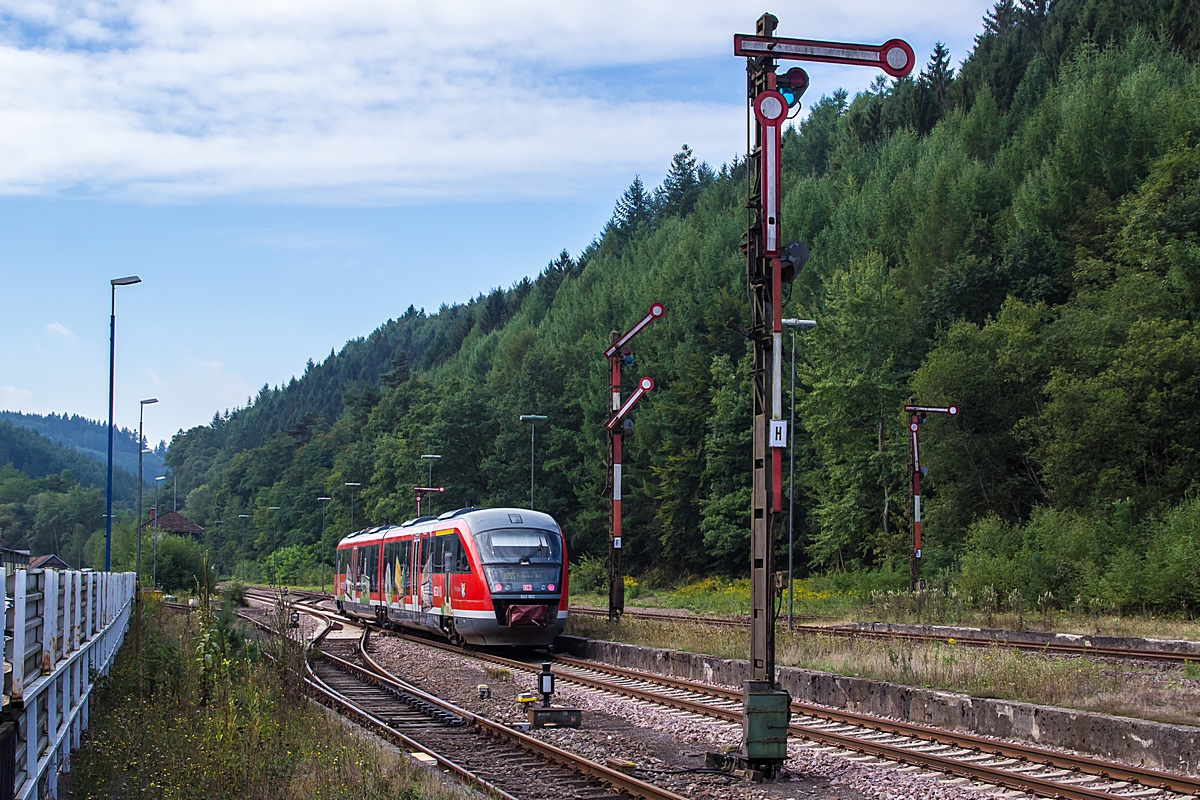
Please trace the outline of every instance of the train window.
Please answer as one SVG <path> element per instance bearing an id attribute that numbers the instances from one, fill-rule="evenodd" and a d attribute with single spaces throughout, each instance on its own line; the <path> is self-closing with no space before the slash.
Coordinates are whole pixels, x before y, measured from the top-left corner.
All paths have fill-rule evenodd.
<path id="1" fill-rule="evenodd" d="M 379 549 L 378 545 L 372 545 L 361 548 L 362 554 L 360 576 L 366 578 L 368 583 L 369 591 L 374 592 L 378 591 L 378 563 Z"/>
<path id="2" fill-rule="evenodd" d="M 486 563 L 561 563 L 562 544 L 559 532 L 525 528 L 507 528 L 481 532 L 476 537 L 482 561 Z"/>
<path id="3" fill-rule="evenodd" d="M 420 542 L 420 553 L 419 560 L 423 574 L 428 574 L 440 569 L 442 562 L 442 537 L 432 536 L 423 536 Z"/>
<path id="4" fill-rule="evenodd" d="M 453 574 L 470 574 L 471 570 L 467 551 L 462 542 L 460 535 L 456 533 L 440 537 L 444 540 L 442 562 L 445 570 Z"/>

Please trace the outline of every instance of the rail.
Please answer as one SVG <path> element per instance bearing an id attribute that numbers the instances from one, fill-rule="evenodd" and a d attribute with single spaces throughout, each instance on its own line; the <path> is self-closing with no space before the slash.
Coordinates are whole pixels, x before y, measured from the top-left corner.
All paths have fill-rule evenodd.
<path id="1" fill-rule="evenodd" d="M 5 698 L 4 709 L 15 728 L 15 758 L 12 795 L 0 786 L 0 796 L 29 800 L 57 796 L 58 773 L 69 771 L 71 751 L 79 747 L 83 731 L 87 729 L 91 693 L 97 677 L 107 673 L 128 627 L 135 582 L 135 574 L 23 569 L 12 571 L 0 568 L 5 614 L 5 660 L 11 667 L 11 695 Z"/>

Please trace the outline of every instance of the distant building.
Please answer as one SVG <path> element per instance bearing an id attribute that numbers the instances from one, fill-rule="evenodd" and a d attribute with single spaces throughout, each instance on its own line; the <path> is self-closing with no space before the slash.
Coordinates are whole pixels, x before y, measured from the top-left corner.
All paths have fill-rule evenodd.
<path id="1" fill-rule="evenodd" d="M 160 533 L 165 532 L 185 536 L 190 536 L 198 538 L 203 535 L 205 529 L 175 511 L 166 511 L 157 516 L 157 525 L 155 509 L 151 508 L 150 513 L 150 520 L 142 525 L 143 531 L 152 531 L 156 528 Z"/>
<path id="2" fill-rule="evenodd" d="M 70 570 L 71 568 L 69 564 L 55 554 L 48 554 L 31 558 L 29 564 L 29 568 L 34 569 Z"/>

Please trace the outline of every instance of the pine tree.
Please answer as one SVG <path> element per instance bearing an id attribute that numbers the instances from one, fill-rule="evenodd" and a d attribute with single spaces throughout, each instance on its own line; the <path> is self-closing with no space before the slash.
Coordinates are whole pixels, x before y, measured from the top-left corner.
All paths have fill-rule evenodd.
<path id="1" fill-rule="evenodd" d="M 697 173 L 696 157 L 688 145 L 684 144 L 679 152 L 674 156 L 666 177 L 656 193 L 655 200 L 657 214 L 664 217 L 685 216 L 693 209 L 701 188 Z"/>
<path id="2" fill-rule="evenodd" d="M 949 109 L 949 96 L 954 77 L 954 71 L 950 63 L 950 52 L 943 42 L 937 41 L 928 65 L 921 73 L 917 82 L 917 100 L 916 119 L 919 132 L 927 135 Z"/>
<path id="3" fill-rule="evenodd" d="M 612 220 L 612 224 L 616 227 L 620 234 L 627 236 L 632 234 L 642 224 L 651 224 L 651 197 L 645 190 L 644 185 L 639 176 L 635 175 L 634 180 L 616 203 Z"/>

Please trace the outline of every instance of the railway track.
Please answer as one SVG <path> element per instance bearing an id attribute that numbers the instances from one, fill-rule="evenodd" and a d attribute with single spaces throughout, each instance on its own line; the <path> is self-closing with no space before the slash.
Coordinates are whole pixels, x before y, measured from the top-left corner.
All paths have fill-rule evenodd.
<path id="1" fill-rule="evenodd" d="M 829 746 L 903 765 L 916 767 L 1040 796 L 1076 800 L 1097 800 L 1124 797 L 1154 798 L 1163 800 L 1200 795 L 1200 779 L 1024 745 L 800 703 L 793 703 L 789 734 L 818 745 Z M 558 678 L 598 690 L 731 722 L 741 722 L 742 695 L 739 691 L 561 656 L 553 657 Z M 536 672 L 538 668 L 523 661 L 462 650 L 450 645 L 404 634 L 389 633 L 422 645 L 439 648 L 513 669 Z"/>
<path id="2" fill-rule="evenodd" d="M 911 766 L 1041 796 L 1077 800 L 1128 797 L 1168 800 L 1189 796 L 1200 796 L 1200 778 L 1174 774 L 962 733 L 795 702 L 788 733 L 819 746 L 833 747 L 907 766 Z M 731 722 L 741 722 L 742 697 L 740 691 L 562 656 L 553 657 L 558 678 L 594 689 Z M 497 655 L 463 650 L 449 644 L 401 633 L 382 631 L 388 635 L 521 671 L 538 672 L 534 664 Z"/>
<path id="3" fill-rule="evenodd" d="M 295 608 L 323 619 L 326 624 L 318 638 L 322 645 L 318 657 L 309 661 L 305 682 L 312 697 L 423 760 L 430 761 L 496 800 L 617 800 L 633 798 L 644 800 L 685 800 L 677 794 L 586 759 L 458 707 L 391 676 L 367 655 L 362 645 L 370 628 L 364 628 L 362 637 L 325 638 L 333 628 L 335 615 L 303 603 Z M 255 591 L 255 600 L 270 601 L 274 598 Z"/>
<path id="4" fill-rule="evenodd" d="M 953 636 L 901 631 L 873 631 L 844 626 L 828 626 L 805 624 L 793 626 L 793 632 L 844 638 L 896 640 L 930 643 L 954 644 L 976 647 L 1000 647 L 1065 656 L 1081 656 L 1127 660 L 1139 660 L 1167 664 L 1200 663 L 1200 655 L 1175 651 L 1095 646 L 1081 639 L 1080 643 L 1054 642 L 1039 643 L 1016 641 L 1001 637 L 974 637 L 957 634 Z M 627 609 L 623 615 L 631 618 L 664 622 L 700 624 L 727 627 L 749 627 L 749 619 L 734 617 L 713 617 L 673 614 L 647 609 Z M 569 613 L 597 617 L 607 617 L 607 610 L 572 606 Z"/>
<path id="5" fill-rule="evenodd" d="M 889 641 L 908 641 L 926 643 L 954 644 L 972 647 L 1004 647 L 1029 652 L 1038 652 L 1053 655 L 1147 661 L 1167 665 L 1175 664 L 1200 663 L 1200 656 L 1194 653 L 1091 645 L 1082 636 L 1079 643 L 1063 642 L 1050 642 L 1040 643 L 1016 641 L 1003 637 L 948 635 L 899 631 L 873 631 L 844 626 L 832 626 L 801 624 L 792 628 L 797 633 L 844 638 L 877 639 Z M 748 619 L 739 617 L 720 617 L 677 614 L 651 609 L 626 609 L 624 617 L 662 622 L 703 624 L 712 626 L 743 628 L 749 625 Z M 569 613 L 594 617 L 608 617 L 607 609 L 572 606 Z M 301 590 L 292 590 L 293 595 L 315 601 L 329 599 L 329 595 Z"/>

